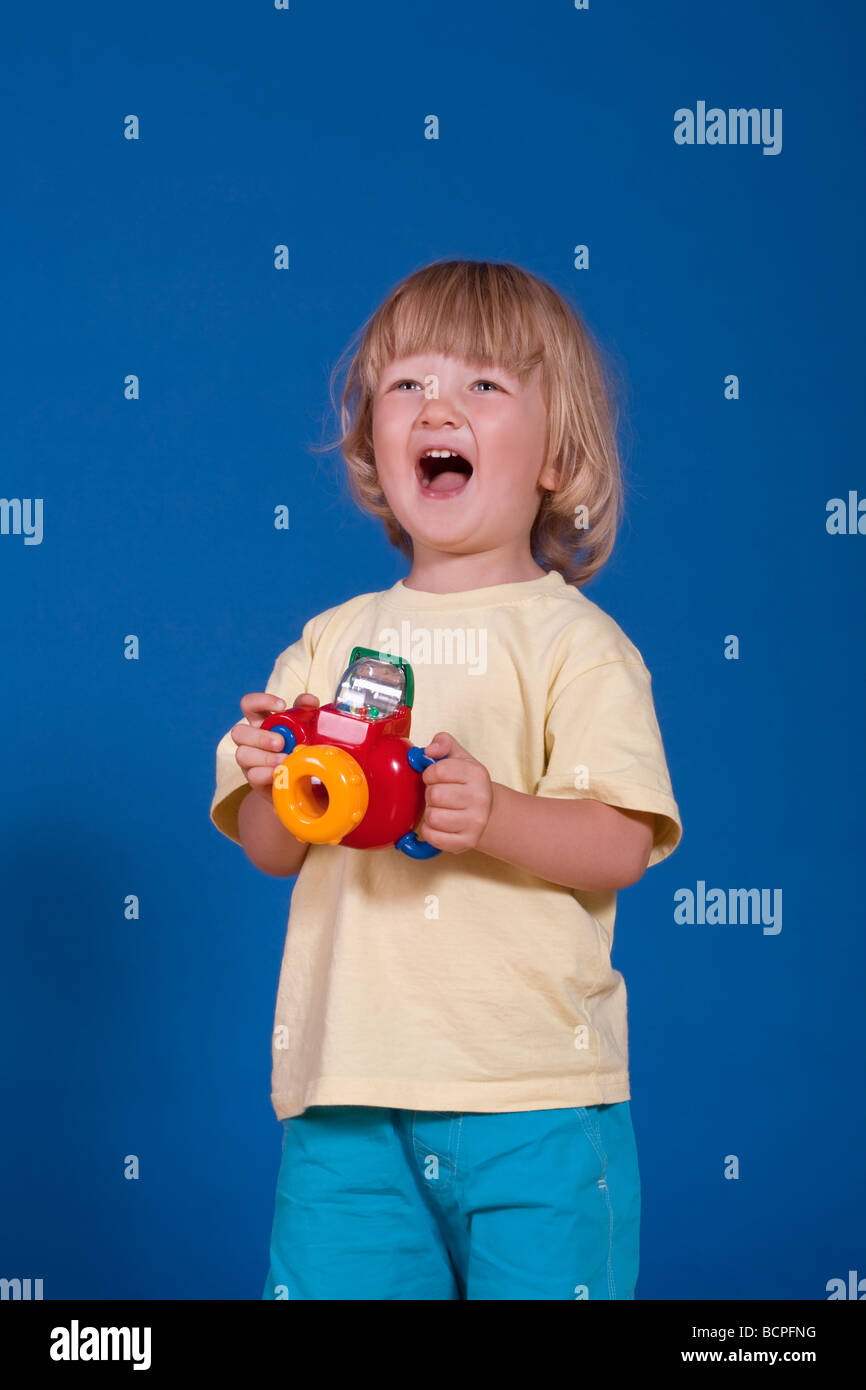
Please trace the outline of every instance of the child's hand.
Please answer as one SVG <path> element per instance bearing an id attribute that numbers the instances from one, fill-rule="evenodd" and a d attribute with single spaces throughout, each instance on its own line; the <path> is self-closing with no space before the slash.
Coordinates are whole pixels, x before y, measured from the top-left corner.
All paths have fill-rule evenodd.
<path id="1" fill-rule="evenodd" d="M 271 694 L 258 692 L 245 695 L 241 700 L 240 706 L 249 723 L 239 722 L 231 730 L 231 737 L 237 745 L 236 759 L 252 790 L 267 800 L 272 802 L 273 769 L 286 757 L 283 736 L 269 730 L 260 730 L 265 717 L 283 708 L 279 698 Z M 295 699 L 294 707 L 306 704 L 314 706 L 319 704 L 318 697 L 308 693 L 303 693 Z"/>
<path id="2" fill-rule="evenodd" d="M 427 756 L 445 758 L 425 768 L 422 774 L 426 787 L 426 809 L 416 834 L 437 848 L 457 854 L 475 848 L 488 822 L 493 802 L 493 787 L 487 768 L 474 758 L 450 734 L 441 732 L 423 749 Z"/>

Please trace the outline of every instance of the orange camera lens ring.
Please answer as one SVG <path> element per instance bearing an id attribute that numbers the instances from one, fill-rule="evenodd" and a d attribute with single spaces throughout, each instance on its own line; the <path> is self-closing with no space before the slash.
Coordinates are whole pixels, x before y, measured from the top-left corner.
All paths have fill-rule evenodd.
<path id="1" fill-rule="evenodd" d="M 369 803 L 369 787 L 363 770 L 355 758 L 344 749 L 324 744 L 299 744 L 274 771 L 273 800 L 276 813 L 282 824 L 301 841 L 317 844 L 337 844 L 361 823 Z M 328 806 L 322 810 L 312 793 L 310 781 L 314 777 L 320 780 L 328 796 Z"/>

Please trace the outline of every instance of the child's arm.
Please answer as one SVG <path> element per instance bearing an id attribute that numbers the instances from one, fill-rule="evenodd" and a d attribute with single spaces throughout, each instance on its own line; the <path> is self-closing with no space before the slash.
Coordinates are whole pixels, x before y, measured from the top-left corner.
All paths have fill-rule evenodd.
<path id="1" fill-rule="evenodd" d="M 475 848 L 483 852 L 512 864 L 550 882 L 588 892 L 617 890 L 636 883 L 646 870 L 654 838 L 655 814 L 621 809 L 592 799 L 564 800 L 522 793 L 494 782 L 490 816 Z"/>
<path id="2" fill-rule="evenodd" d="M 300 841 L 285 828 L 277 816 L 271 803 L 251 791 L 243 799 L 238 810 L 238 832 L 242 846 L 249 860 L 262 871 L 272 876 L 289 877 L 298 874 L 309 847 L 308 843 Z"/>
<path id="3" fill-rule="evenodd" d="M 645 873 L 653 843 L 655 819 L 654 813 L 624 810 L 587 798 L 565 800 L 522 793 L 491 780 L 486 768 L 466 751 L 451 735 L 439 733 L 424 752 L 444 759 L 424 769 L 427 806 L 419 834 L 437 848 L 457 853 L 473 848 L 519 867 L 545 880 L 587 892 L 610 891 L 634 884 Z"/>
<path id="4" fill-rule="evenodd" d="M 239 842 L 251 863 L 270 876 L 287 877 L 297 875 L 310 846 L 296 838 L 279 820 L 273 805 L 273 773 L 285 756 L 282 736 L 262 728 L 265 716 L 285 707 L 285 700 L 274 692 L 250 692 L 241 699 L 242 718 L 221 741 L 217 753 L 217 791 L 213 802 L 224 809 L 218 821 L 212 808 L 211 815 L 220 830 Z M 303 692 L 295 698 L 294 705 L 318 705 L 318 697 Z M 279 677 L 279 662 L 270 676 L 269 684 L 276 683 Z M 234 757 L 228 761 L 231 743 L 236 745 Z M 247 781 L 238 786 L 239 774 Z"/>

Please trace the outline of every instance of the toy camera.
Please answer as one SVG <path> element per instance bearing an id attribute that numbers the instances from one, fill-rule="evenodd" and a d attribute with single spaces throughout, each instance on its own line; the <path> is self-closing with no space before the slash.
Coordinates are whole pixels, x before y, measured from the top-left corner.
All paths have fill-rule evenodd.
<path id="1" fill-rule="evenodd" d="M 392 844 L 412 859 L 430 859 L 441 851 L 417 837 L 414 830 L 425 809 L 425 787 L 421 774 L 434 760 L 408 739 L 414 695 L 414 679 L 410 663 L 387 653 L 358 646 L 353 649 L 333 703 L 313 708 L 301 706 L 267 716 L 260 727 L 283 735 L 286 758 L 274 768 L 273 803 L 279 819 L 297 839 L 314 844 L 339 844 L 358 849 L 384 848 Z"/>

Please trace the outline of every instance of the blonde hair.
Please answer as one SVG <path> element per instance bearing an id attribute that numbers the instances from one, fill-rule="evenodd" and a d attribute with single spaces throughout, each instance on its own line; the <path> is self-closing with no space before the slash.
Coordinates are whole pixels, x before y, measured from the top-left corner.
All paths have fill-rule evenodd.
<path id="1" fill-rule="evenodd" d="M 569 585 L 584 585 L 606 561 L 612 550 L 623 507 L 622 471 L 616 436 L 619 414 L 616 391 L 621 381 L 577 310 L 551 285 L 512 263 L 445 259 L 422 267 L 398 284 L 353 339 L 332 373 L 329 392 L 336 412 L 334 388 L 344 357 L 351 355 L 339 409 L 342 438 L 326 448 L 339 448 L 347 464 L 350 493 L 364 512 L 382 519 L 390 542 L 412 559 L 412 540 L 392 512 L 379 483 L 372 443 L 373 402 L 381 375 L 391 361 L 428 351 L 505 369 L 523 381 L 539 363 L 548 419 L 544 462 L 559 464 L 558 487 L 544 492 L 530 535 L 531 554 L 545 570 L 558 570 Z"/>

